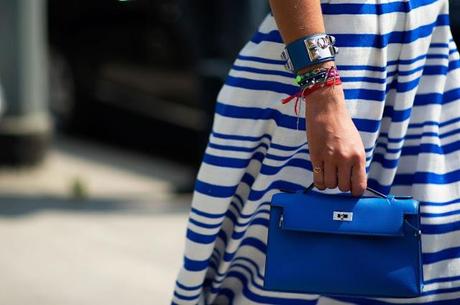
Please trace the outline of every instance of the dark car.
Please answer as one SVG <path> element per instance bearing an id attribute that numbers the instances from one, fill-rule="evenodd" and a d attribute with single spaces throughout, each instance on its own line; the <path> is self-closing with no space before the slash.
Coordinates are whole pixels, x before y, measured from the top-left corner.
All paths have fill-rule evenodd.
<path id="1" fill-rule="evenodd" d="M 65 1 L 49 0 L 49 36 L 51 55 L 52 110 L 56 115 L 61 126 L 84 130 L 88 133 L 114 134 L 120 140 L 125 133 L 127 138 L 149 143 L 171 149 L 171 142 L 185 142 L 178 149 L 186 148 L 188 153 L 195 152 L 199 156 L 210 127 L 216 95 L 235 55 L 252 33 L 269 9 L 266 1 L 255 0 L 195 1 L 163 0 L 133 0 L 129 1 L 105 0 L 69 0 Z M 155 123 L 153 127 L 147 123 L 135 129 L 135 125 L 141 121 Z M 127 119 L 133 115 L 137 115 L 133 122 Z M 201 141 L 194 141 L 196 134 Z M 114 118 L 113 109 L 118 110 Z M 180 131 L 173 135 L 172 130 Z M 170 141 L 173 136 L 177 140 Z"/>

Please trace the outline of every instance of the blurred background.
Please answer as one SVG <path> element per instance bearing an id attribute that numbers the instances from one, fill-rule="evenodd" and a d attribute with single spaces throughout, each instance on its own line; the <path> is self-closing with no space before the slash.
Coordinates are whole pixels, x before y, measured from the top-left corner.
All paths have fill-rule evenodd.
<path id="1" fill-rule="evenodd" d="M 112 304 L 169 304 L 176 275 L 181 264 L 187 217 L 195 177 L 211 126 L 215 99 L 234 57 L 269 11 L 267 1 L 253 0 L 188 1 L 182 0 L 0 0 L 0 94 L 1 100 L 0 133 L 0 239 L 3 245 L 0 254 L 0 304 L 18 305 L 29 304 Z"/>
<path id="2" fill-rule="evenodd" d="M 268 2 L 259 0 L 188 1 L 184 0 L 0 0 L 0 239 L 2 243 L 0 254 L 0 304 L 58 304 L 62 305 L 107 304 L 169 304 L 176 275 L 181 263 L 186 222 L 194 180 L 211 126 L 216 96 L 236 55 L 269 11 Z M 456 41 L 460 45 L 460 0 L 451 0 L 451 25 Z"/>

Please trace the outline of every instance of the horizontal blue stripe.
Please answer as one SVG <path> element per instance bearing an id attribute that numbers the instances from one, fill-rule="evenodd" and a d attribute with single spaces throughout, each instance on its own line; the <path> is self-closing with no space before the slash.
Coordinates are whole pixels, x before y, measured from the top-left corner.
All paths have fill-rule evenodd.
<path id="1" fill-rule="evenodd" d="M 387 68 L 388 68 L 393 65 L 399 66 L 400 65 L 411 65 L 426 58 L 428 54 L 423 54 L 413 58 L 404 59 L 400 59 L 389 61 L 387 63 Z"/>
<path id="2" fill-rule="evenodd" d="M 246 78 L 238 77 L 228 76 L 226 77 L 225 85 L 241 88 L 253 90 L 262 90 L 269 91 L 291 95 L 296 93 L 299 89 L 299 86 L 293 84 L 291 85 L 285 84 L 280 82 L 264 80 L 258 80 Z"/>
<path id="3" fill-rule="evenodd" d="M 264 218 L 254 218 L 249 222 L 251 226 L 262 225 L 260 226 L 268 227 L 269 220 Z M 244 237 L 244 236 L 247 232 L 246 231 L 242 231 L 238 232 L 234 231 L 232 233 L 232 240 L 238 240 Z"/>
<path id="4" fill-rule="evenodd" d="M 208 164 L 222 167 L 237 168 L 246 168 L 251 160 L 257 160 L 261 162 L 264 158 L 264 154 L 260 152 L 257 152 L 253 154 L 251 158 L 247 159 L 233 158 L 231 157 L 215 156 L 207 153 L 204 155 L 203 162 Z"/>
<path id="5" fill-rule="evenodd" d="M 377 3 L 373 4 L 359 3 L 322 3 L 321 5 L 323 14 L 332 15 L 350 14 L 357 15 L 367 14 L 376 15 L 380 15 L 399 12 L 402 13 L 407 13 L 414 9 L 432 4 L 437 0 L 419 0 L 417 1 L 410 2 L 402 1 L 398 1 L 387 3 Z"/>
<path id="6" fill-rule="evenodd" d="M 460 258 L 460 247 L 455 247 L 451 248 L 445 249 L 444 250 L 432 253 L 423 253 L 423 260 L 424 264 L 430 264 L 438 262 L 443 260 Z"/>
<path id="7" fill-rule="evenodd" d="M 439 288 L 432 290 L 428 291 L 424 291 L 422 294 L 422 296 L 436 295 L 439 294 L 451 293 L 460 292 L 460 287 L 454 287 L 450 288 Z M 460 298 L 458 299 L 457 300 L 457 304 L 460 299 Z"/>
<path id="8" fill-rule="evenodd" d="M 440 155 L 452 153 L 456 152 L 460 150 L 460 141 L 456 141 L 458 142 L 454 142 L 444 145 L 440 146 L 436 144 L 431 144 L 425 143 L 414 146 L 406 146 L 402 148 L 402 155 L 404 156 L 417 155 L 421 153 L 439 154 Z M 456 129 L 455 134 L 459 133 Z M 394 151 L 399 151 L 399 149 L 397 150 L 395 149 Z"/>
<path id="9" fill-rule="evenodd" d="M 417 123 L 409 123 L 408 128 L 412 129 L 413 128 L 419 128 L 427 126 L 433 126 L 446 127 L 446 126 L 460 122 L 460 117 L 456 118 L 441 122 L 435 121 L 428 121 Z"/>
<path id="10" fill-rule="evenodd" d="M 219 186 L 210 184 L 202 181 L 198 179 L 196 179 L 195 190 L 201 193 L 209 196 L 216 197 L 225 198 L 233 196 L 235 192 L 237 187 L 235 186 Z"/>
<path id="11" fill-rule="evenodd" d="M 449 44 L 447 43 L 432 43 L 428 46 L 431 48 L 449 48 Z"/>
<path id="12" fill-rule="evenodd" d="M 225 216 L 225 213 L 215 214 L 204 212 L 195 208 L 192 207 L 191 210 L 191 212 L 204 217 L 213 218 L 221 218 Z"/>
<path id="13" fill-rule="evenodd" d="M 460 60 L 458 59 L 454 60 L 453 60 L 449 62 L 449 68 L 448 66 L 449 74 L 452 70 L 453 71 L 460 68 Z"/>
<path id="14" fill-rule="evenodd" d="M 434 278 L 429 280 L 425 280 L 424 283 L 426 285 L 434 283 L 447 282 L 451 282 L 460 280 L 460 275 L 456 276 L 446 277 L 437 278 Z"/>
<path id="15" fill-rule="evenodd" d="M 190 223 L 195 225 L 206 229 L 213 229 L 218 228 L 222 226 L 222 222 L 218 223 L 212 223 L 214 224 L 206 223 L 202 222 L 192 218 L 191 216 L 189 219 L 189 221 Z"/>
<path id="16" fill-rule="evenodd" d="M 454 142 L 444 145 L 440 146 L 436 144 L 431 144 L 425 143 L 414 146 L 404 146 L 401 153 L 403 156 L 418 155 L 421 153 L 426 153 L 442 155 L 452 153 L 457 151 L 460 150 L 460 141 L 456 141 L 458 142 Z"/>
<path id="17" fill-rule="evenodd" d="M 217 233 L 215 234 L 210 235 L 196 232 L 189 228 L 187 231 L 186 235 L 187 239 L 188 239 L 197 243 L 208 244 L 212 243 L 216 240 L 217 236 Z"/>
<path id="18" fill-rule="evenodd" d="M 274 109 L 268 108 L 246 107 L 224 104 L 220 102 L 217 102 L 216 107 L 216 113 L 227 117 L 245 119 L 251 119 L 255 120 L 270 119 L 274 120 L 278 126 L 297 130 L 297 125 L 300 130 L 305 130 L 305 118 L 286 115 Z M 352 118 L 353 122 L 358 130 L 368 132 L 376 132 L 379 128 L 381 122 L 376 120 L 364 119 L 360 119 Z M 296 124 L 298 119 L 298 125 Z"/>
<path id="19" fill-rule="evenodd" d="M 389 33 L 380 35 L 374 34 L 351 34 L 329 33 L 337 38 L 335 44 L 338 47 L 361 47 L 384 48 L 393 43 L 404 44 L 408 44 L 418 39 L 432 35 L 432 33 L 434 26 L 441 26 L 449 24 L 449 14 L 439 14 L 436 21 L 432 23 L 420 26 L 411 30 L 405 31 L 393 31 Z M 279 43 L 284 43 L 278 30 L 273 30 L 273 31 L 266 33 L 257 32 L 251 39 L 252 42 L 257 44 L 265 41 Z"/>
<path id="20" fill-rule="evenodd" d="M 340 70 L 349 71 L 361 71 L 359 70 L 378 72 L 386 72 L 387 70 L 387 66 L 383 67 L 378 66 L 362 65 L 337 65 L 337 69 L 338 69 L 340 73 Z"/>
<path id="21" fill-rule="evenodd" d="M 360 76 L 362 77 L 342 77 L 341 75 L 340 79 L 344 82 L 362 82 L 373 83 L 384 84 L 387 82 L 385 78 L 379 79 L 381 78 L 366 77 Z"/>
<path id="22" fill-rule="evenodd" d="M 400 159 L 387 159 L 385 158 L 383 153 L 379 153 L 375 152 L 372 157 L 372 163 L 378 163 L 384 168 L 390 169 L 395 168 L 397 167 L 399 160 Z"/>
<path id="23" fill-rule="evenodd" d="M 252 237 L 247 237 L 243 239 L 242 238 L 241 244 L 240 242 L 239 249 L 240 249 L 245 246 L 247 246 L 256 249 L 262 253 L 266 254 L 266 244 L 262 241 L 256 238 Z M 225 261 L 231 261 L 236 255 L 239 250 L 234 251 L 236 252 L 225 252 L 223 256 Z"/>
<path id="24" fill-rule="evenodd" d="M 288 72 L 281 71 L 277 70 L 272 70 L 257 68 L 243 66 L 237 65 L 233 65 L 231 69 L 237 71 L 241 71 L 255 73 L 266 75 L 273 75 L 286 77 L 294 79 L 295 78 L 295 74 Z"/>
<path id="25" fill-rule="evenodd" d="M 188 257 L 184 256 L 184 260 L 183 262 L 184 268 L 190 271 L 200 271 L 206 269 L 210 261 L 206 260 L 201 261 L 189 259 Z"/>
<path id="26" fill-rule="evenodd" d="M 392 122 L 402 122 L 408 119 L 409 119 L 410 115 L 412 111 L 412 107 L 402 110 L 394 110 L 394 107 L 390 105 L 384 107 L 383 117 L 390 117 Z"/>
<path id="27" fill-rule="evenodd" d="M 380 148 L 384 149 L 384 152 L 381 153 L 388 153 L 392 154 L 397 153 L 402 150 L 400 149 L 402 148 L 390 148 L 388 147 L 388 143 L 382 142 L 377 142 L 375 146 L 376 148 Z M 376 152 L 375 154 L 377 154 Z"/>
<path id="28" fill-rule="evenodd" d="M 437 202 L 424 201 L 420 201 L 420 203 L 424 206 L 446 206 L 454 204 L 460 203 L 460 198 L 457 198 L 457 199 L 445 201 Z"/>
<path id="29" fill-rule="evenodd" d="M 252 223 L 257 217 L 261 215 L 265 215 L 265 216 L 269 214 L 269 210 L 260 210 L 259 206 L 257 211 L 253 213 L 248 215 L 242 214 L 241 210 L 236 208 L 238 215 L 235 215 L 233 211 L 229 210 L 228 213 L 228 218 L 231 220 L 235 227 L 243 227 L 248 225 Z M 269 203 L 265 204 L 269 206 Z M 260 220 L 257 221 L 260 223 Z"/>
<path id="30" fill-rule="evenodd" d="M 443 137 L 436 132 L 423 132 L 420 134 L 410 134 L 405 136 L 406 141 L 407 140 L 412 139 L 410 140 L 419 139 L 423 137 L 439 137 L 439 138 Z M 457 130 L 453 130 L 442 135 L 444 136 L 448 136 L 448 134 L 458 133 L 455 131 Z"/>
<path id="31" fill-rule="evenodd" d="M 223 145 L 219 144 L 209 143 L 208 146 L 212 148 L 221 150 L 230 151 L 249 152 L 253 152 L 260 149 L 261 148 L 265 148 L 263 149 L 268 150 L 268 144 L 262 143 L 254 147 L 245 147 L 230 145 Z"/>
<path id="32" fill-rule="evenodd" d="M 401 71 L 402 70 L 396 70 L 395 73 L 398 76 L 409 76 L 415 73 L 418 73 L 419 71 L 423 71 L 422 74 L 423 76 L 425 72 L 425 70 L 428 65 L 424 65 L 413 69 Z M 395 81 L 398 82 L 399 82 L 398 78 L 396 78 Z"/>
<path id="33" fill-rule="evenodd" d="M 439 174 L 430 172 L 417 172 L 414 174 L 400 174 L 396 175 L 395 179 L 395 183 L 402 185 L 411 185 L 416 183 L 419 184 L 448 184 L 460 181 L 460 170 L 455 170 L 443 174 Z"/>
<path id="34" fill-rule="evenodd" d="M 436 65 L 425 65 L 423 71 L 423 75 L 446 75 L 448 71 L 448 66 Z"/>
<path id="35" fill-rule="evenodd" d="M 429 235 L 438 234 L 443 234 L 451 232 L 460 231 L 460 221 L 450 223 L 442 224 L 425 224 L 421 226 L 422 233 L 425 234 L 431 234 Z"/>
<path id="36" fill-rule="evenodd" d="M 264 277 L 261 272 L 259 267 L 251 258 L 245 257 L 235 257 L 231 262 L 231 264 L 228 269 L 229 270 L 230 270 L 235 267 L 232 266 L 244 265 L 242 264 L 236 264 L 239 263 L 249 263 L 254 270 L 255 268 L 255 275 L 253 272 L 252 275 L 263 281 Z M 222 278 L 219 280 L 214 280 L 214 284 L 218 284 L 222 283 L 225 279 L 224 275 L 225 276 L 226 272 L 222 273 L 217 270 L 216 271 L 216 277 Z"/>
<path id="37" fill-rule="evenodd" d="M 177 299 L 189 301 L 197 300 L 199 298 L 199 294 L 198 294 L 191 296 L 186 296 L 181 294 L 176 291 L 174 291 L 174 295 Z"/>
<path id="38" fill-rule="evenodd" d="M 203 286 L 201 285 L 191 286 L 187 286 L 181 283 L 177 280 L 175 284 L 178 287 L 183 290 L 186 290 L 191 291 L 200 289 Z"/>
<path id="39" fill-rule="evenodd" d="M 446 54 L 428 54 L 427 57 L 429 59 L 447 59 L 450 57 Z"/>
<path id="40" fill-rule="evenodd" d="M 448 212 L 440 213 L 420 213 L 420 216 L 423 218 L 430 218 L 443 217 L 455 215 L 459 215 L 460 213 L 460 209 L 458 210 L 453 210 Z"/>
<path id="41" fill-rule="evenodd" d="M 456 210 L 454 210 L 446 212 L 435 213 L 431 213 L 423 212 L 425 213 L 420 213 L 420 216 L 426 218 L 440 217 L 444 217 L 449 216 L 456 215 L 460 214 L 460 209 Z"/>
<path id="42" fill-rule="evenodd" d="M 263 138 L 267 138 L 270 142 L 272 138 L 272 136 L 268 134 L 264 134 L 260 136 L 255 137 L 239 135 L 232 134 L 228 134 L 218 133 L 214 131 L 212 131 L 212 136 L 219 138 L 232 140 L 251 141 L 259 141 L 263 139 Z"/>
<path id="43" fill-rule="evenodd" d="M 254 56 L 245 56 L 240 54 L 240 55 L 237 56 L 237 59 L 241 60 L 259 62 L 259 63 L 272 64 L 284 66 L 284 61 L 280 59 L 278 60 L 267 58 L 260 57 Z"/>

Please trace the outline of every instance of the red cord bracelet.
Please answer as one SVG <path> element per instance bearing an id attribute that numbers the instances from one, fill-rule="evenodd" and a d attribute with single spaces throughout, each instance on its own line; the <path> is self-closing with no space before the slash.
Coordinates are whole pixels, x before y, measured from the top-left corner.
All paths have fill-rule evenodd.
<path id="1" fill-rule="evenodd" d="M 326 81 L 322 83 L 318 83 L 308 88 L 304 88 L 299 91 L 295 94 L 283 99 L 282 98 L 282 103 L 285 104 L 289 103 L 292 99 L 296 98 L 295 104 L 294 107 L 296 115 L 298 115 L 298 109 L 299 101 L 303 98 L 304 98 L 313 92 L 325 86 L 331 86 L 338 85 L 342 83 L 340 77 L 341 76 L 335 75 L 334 76 L 327 78 L 327 80 Z"/>

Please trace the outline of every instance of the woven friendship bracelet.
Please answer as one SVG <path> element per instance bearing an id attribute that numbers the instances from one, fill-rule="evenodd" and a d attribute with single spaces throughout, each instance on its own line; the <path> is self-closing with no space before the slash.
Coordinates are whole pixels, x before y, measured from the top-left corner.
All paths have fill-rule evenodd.
<path id="1" fill-rule="evenodd" d="M 323 67 L 319 68 L 315 68 L 314 70 L 301 74 L 298 74 L 295 79 L 295 83 L 299 84 L 301 82 L 304 80 L 319 74 L 322 73 L 326 72 L 327 73 L 329 69 L 328 67 Z"/>
<path id="2" fill-rule="evenodd" d="M 286 104 L 295 98 L 296 99 L 294 107 L 296 115 L 299 115 L 299 108 L 300 104 L 299 101 L 307 96 L 313 92 L 325 86 L 331 86 L 338 85 L 342 83 L 339 75 L 337 70 L 335 66 L 331 66 L 333 67 L 328 68 L 327 76 L 320 81 L 308 86 L 303 86 L 297 93 L 286 98 L 282 99 L 282 104 Z"/>
<path id="3" fill-rule="evenodd" d="M 321 82 L 325 82 L 327 78 L 336 75 L 338 76 L 338 72 L 336 68 L 334 67 L 330 67 L 332 68 L 326 68 L 325 67 L 326 71 L 322 71 L 315 73 L 311 74 L 307 77 L 300 76 L 299 81 L 296 83 L 302 87 L 307 87 L 315 84 Z"/>

